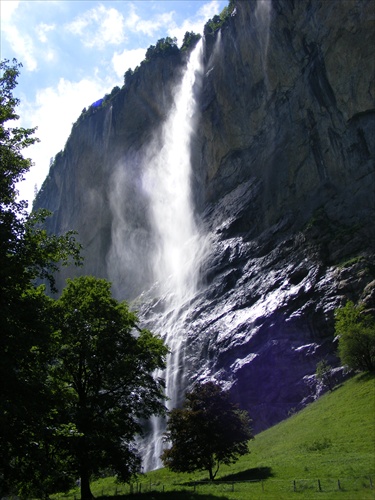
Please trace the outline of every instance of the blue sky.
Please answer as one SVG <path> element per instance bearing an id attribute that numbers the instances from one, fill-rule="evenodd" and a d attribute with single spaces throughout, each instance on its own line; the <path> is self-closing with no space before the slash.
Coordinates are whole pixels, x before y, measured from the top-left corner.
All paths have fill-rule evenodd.
<path id="1" fill-rule="evenodd" d="M 16 59 L 23 64 L 15 94 L 21 101 L 18 111 L 21 126 L 28 127 L 39 126 L 36 135 L 42 142 L 25 150 L 25 156 L 30 157 L 35 164 L 25 180 L 18 187 L 21 199 L 26 199 L 31 203 L 34 197 L 35 185 L 39 190 L 48 172 L 50 160 L 64 147 L 72 126 L 83 109 L 112 90 L 115 85 L 122 86 L 124 73 L 129 67 L 134 68 L 143 60 L 148 47 L 159 39 L 167 36 L 176 37 L 180 46 L 186 30 L 202 33 L 205 22 L 220 12 L 228 4 L 227 0 L 105 0 L 100 1 L 82 0 L 0 0 L 1 30 L 1 59 Z"/>

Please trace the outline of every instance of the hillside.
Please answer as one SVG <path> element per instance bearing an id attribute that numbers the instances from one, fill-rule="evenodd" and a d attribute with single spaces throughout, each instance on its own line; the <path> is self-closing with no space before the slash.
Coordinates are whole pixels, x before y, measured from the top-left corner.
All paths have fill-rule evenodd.
<path id="1" fill-rule="evenodd" d="M 375 499 L 375 490 L 370 487 L 375 481 L 375 380 L 373 376 L 358 375 L 324 396 L 301 411 L 275 426 L 257 435 L 249 444 L 251 453 L 229 467 L 223 465 L 215 485 L 198 484 L 194 487 L 194 481 L 203 481 L 207 478 L 204 473 L 188 474 L 174 474 L 165 469 L 151 472 L 140 478 L 133 488 L 143 491 L 144 495 L 134 495 L 140 499 L 189 499 L 194 500 L 235 499 L 239 500 L 268 498 L 289 500 L 294 491 L 294 482 L 297 493 L 296 498 L 343 498 L 352 500 Z M 129 492 L 129 486 L 116 486 L 112 477 L 95 482 L 92 489 L 97 496 L 104 495 L 112 496 L 117 488 L 118 492 Z M 60 499 L 73 497 L 59 495 Z M 126 495 L 123 500 L 133 497 Z M 318 490 L 320 481 L 322 492 Z M 151 486 L 153 493 L 148 495 Z M 164 486 L 165 495 L 161 494 Z"/>

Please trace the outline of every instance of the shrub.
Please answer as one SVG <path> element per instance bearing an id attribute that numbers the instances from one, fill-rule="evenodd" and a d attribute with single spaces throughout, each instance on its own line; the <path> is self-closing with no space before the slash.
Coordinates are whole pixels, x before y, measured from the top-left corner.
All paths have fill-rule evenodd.
<path id="1" fill-rule="evenodd" d="M 345 306 L 336 310 L 335 315 L 335 330 L 339 340 L 339 355 L 342 362 L 354 370 L 367 371 L 375 372 L 375 319 L 373 315 L 366 312 L 363 306 L 356 306 L 349 300 Z"/>

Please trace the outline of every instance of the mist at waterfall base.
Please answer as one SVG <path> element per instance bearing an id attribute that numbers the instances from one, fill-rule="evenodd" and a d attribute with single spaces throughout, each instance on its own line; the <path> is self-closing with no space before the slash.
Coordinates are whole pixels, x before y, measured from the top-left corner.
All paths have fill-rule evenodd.
<path id="1" fill-rule="evenodd" d="M 181 404 L 184 388 L 184 341 L 188 333 L 189 306 L 197 290 L 200 266 L 207 250 L 207 242 L 196 217 L 192 195 L 192 168 L 190 154 L 191 141 L 194 135 L 197 112 L 196 98 L 199 92 L 203 68 L 203 43 L 201 39 L 192 51 L 179 81 L 175 88 L 172 106 L 161 129 L 155 131 L 149 143 L 140 151 L 135 151 L 124 160 L 124 164 L 118 165 L 111 180 L 111 197 L 110 204 L 113 215 L 112 233 L 111 237 L 112 243 L 108 260 L 108 267 L 115 295 L 121 296 L 128 282 L 133 283 L 136 289 L 140 283 L 152 283 L 150 289 L 141 294 L 135 302 L 152 304 L 145 318 L 140 311 L 142 324 L 163 338 L 170 350 L 167 361 L 167 367 L 164 373 L 156 373 L 155 377 L 165 377 L 168 410 Z M 149 424 L 151 428 L 146 439 L 137 443 L 143 458 L 143 469 L 147 471 L 161 466 L 160 457 L 163 447 L 163 435 L 165 428 L 165 419 L 154 417 Z M 135 205 L 139 207 L 138 216 L 132 209 Z M 136 205 L 134 201 L 135 192 L 137 197 Z"/>

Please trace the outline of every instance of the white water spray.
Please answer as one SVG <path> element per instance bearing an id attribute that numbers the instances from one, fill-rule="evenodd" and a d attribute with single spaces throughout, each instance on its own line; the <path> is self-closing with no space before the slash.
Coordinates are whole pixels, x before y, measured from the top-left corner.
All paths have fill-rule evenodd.
<path id="1" fill-rule="evenodd" d="M 173 303 L 187 299 L 191 292 L 196 287 L 196 254 L 199 248 L 198 233 L 193 214 L 191 190 L 191 173 L 190 150 L 191 137 L 194 130 L 194 119 L 196 111 L 196 104 L 194 96 L 194 85 L 201 71 L 202 59 L 202 41 L 192 53 L 180 86 L 176 91 L 173 107 L 162 131 L 162 143 L 158 150 L 156 144 L 151 145 L 148 161 L 148 169 L 144 178 L 144 184 L 149 194 L 154 228 L 157 238 L 154 259 L 154 265 L 155 277 L 159 284 L 161 294 L 168 294 L 170 299 Z"/>
<path id="2" fill-rule="evenodd" d="M 255 15 L 257 30 L 259 30 L 259 36 L 261 48 L 261 60 L 263 72 L 267 76 L 267 61 L 269 42 L 272 4 L 271 0 L 257 0 L 257 3 L 255 11 Z"/>
<path id="3" fill-rule="evenodd" d="M 148 167 L 143 179 L 144 187 L 149 194 L 156 240 L 153 265 L 155 277 L 158 283 L 158 294 L 166 309 L 161 323 L 153 327 L 155 333 L 161 334 L 171 351 L 167 361 L 167 367 L 165 375 L 169 408 L 173 408 L 181 398 L 180 392 L 184 376 L 184 341 L 187 333 L 185 324 L 187 307 L 196 292 L 199 268 L 204 249 L 204 241 L 195 222 L 191 189 L 191 179 L 192 169 L 190 155 L 191 138 L 194 131 L 196 112 L 195 92 L 202 69 L 202 41 L 199 41 L 192 53 L 181 83 L 175 94 L 173 107 L 162 131 L 162 140 L 158 147 L 156 142 L 150 147 L 147 161 Z M 144 458 L 144 469 L 148 470 L 160 466 L 160 455 L 162 451 L 162 436 L 164 429 L 164 421 L 154 418 L 153 423 L 153 437 Z"/>

